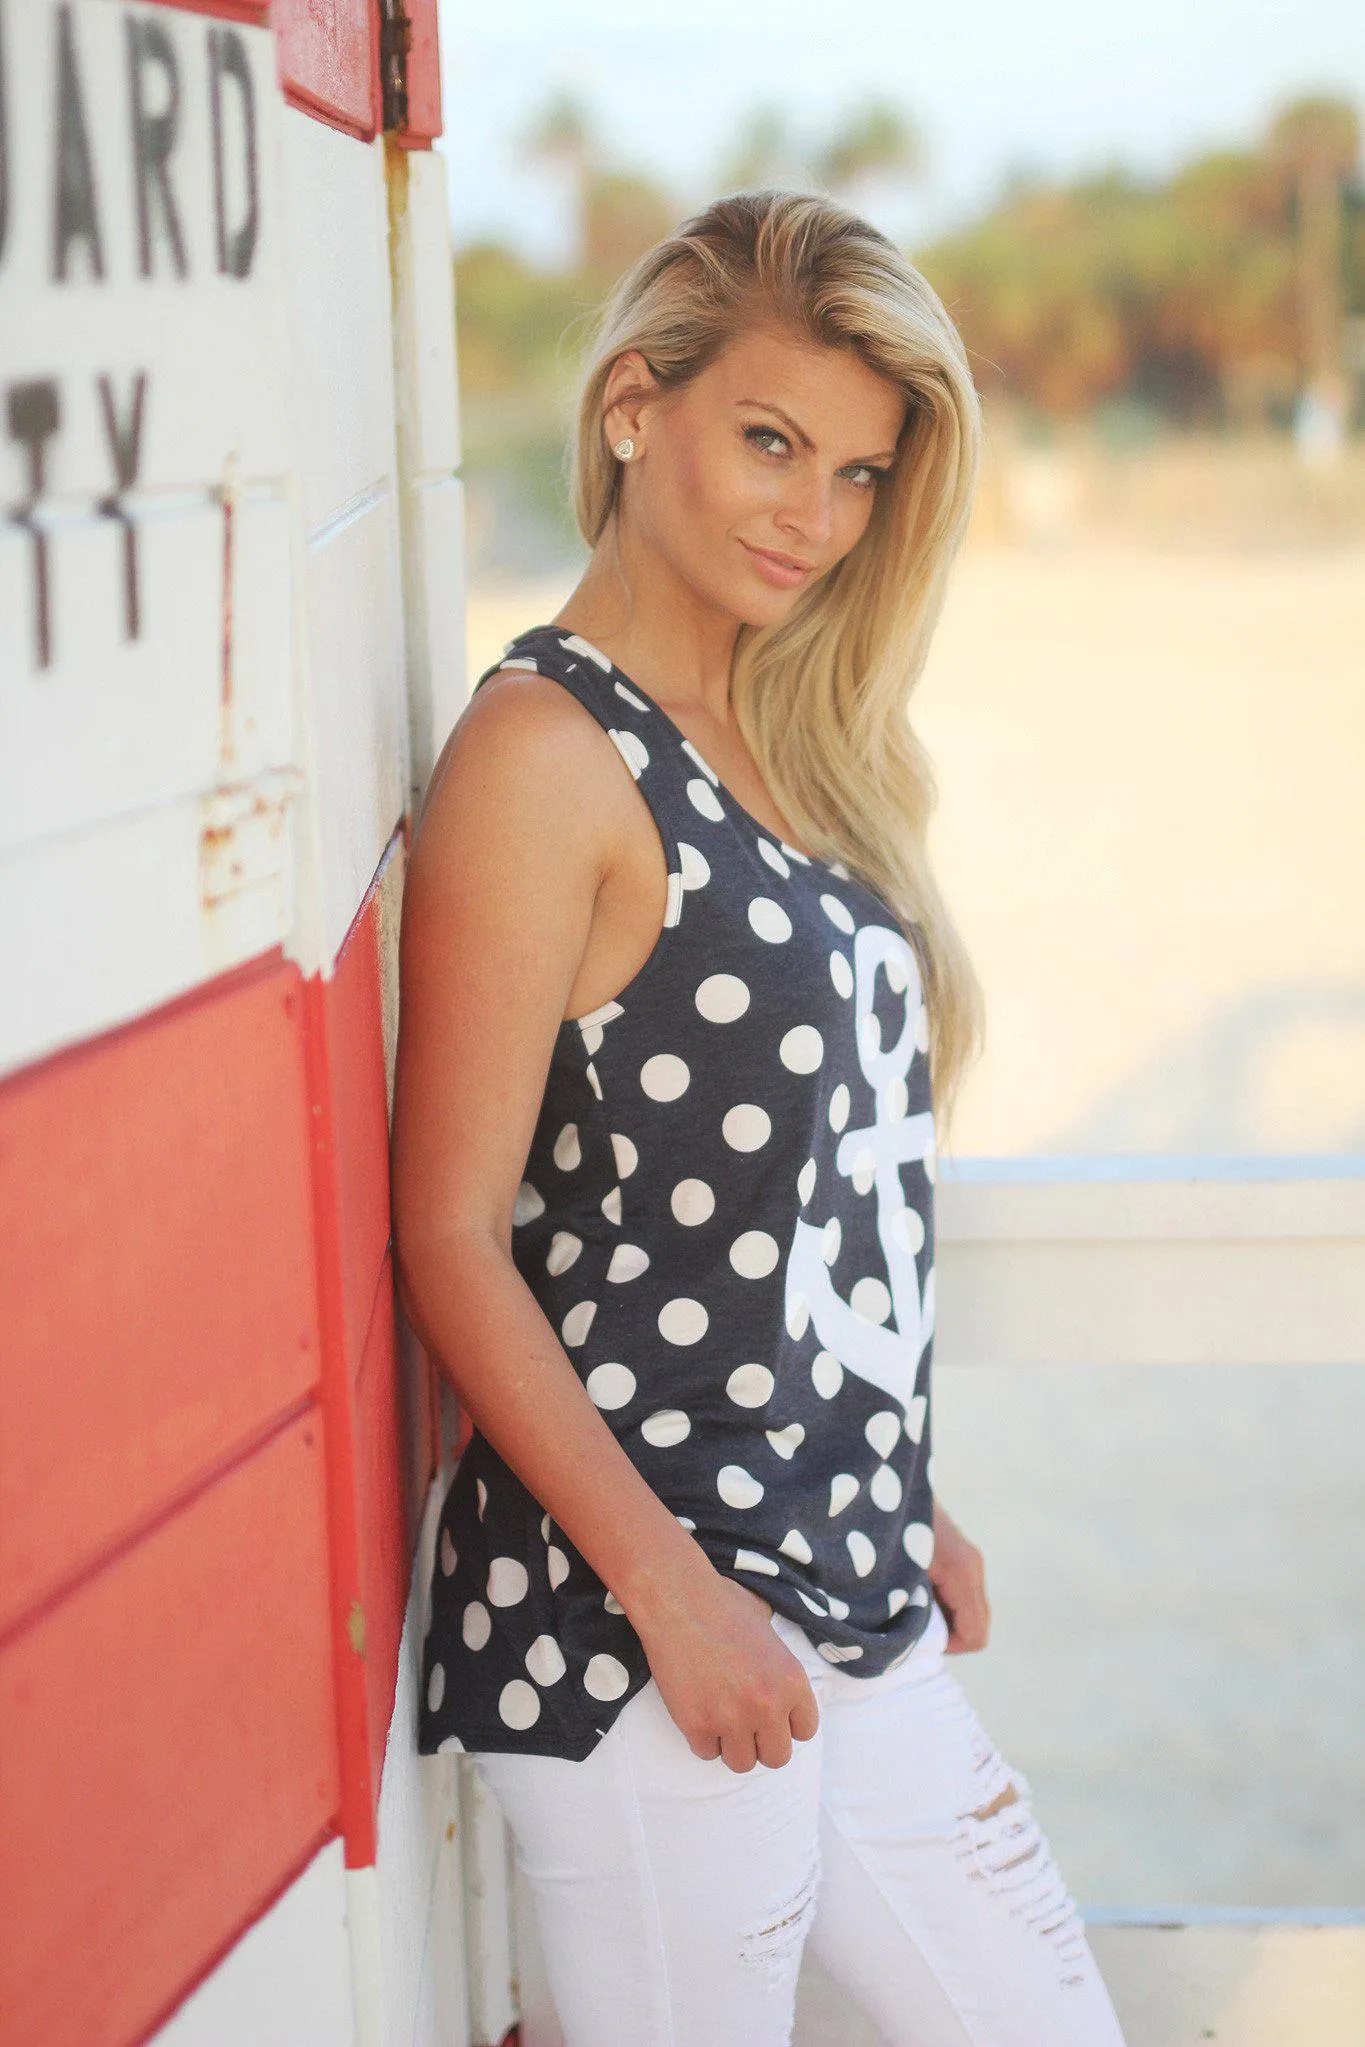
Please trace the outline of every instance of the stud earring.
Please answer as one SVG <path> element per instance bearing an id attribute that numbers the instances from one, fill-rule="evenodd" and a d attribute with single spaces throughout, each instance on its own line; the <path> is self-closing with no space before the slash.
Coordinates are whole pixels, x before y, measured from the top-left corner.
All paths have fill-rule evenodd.
<path id="1" fill-rule="evenodd" d="M 625 438 L 614 446 L 614 453 L 623 461 L 629 461 L 634 453 L 634 441 L 629 438 Z"/>

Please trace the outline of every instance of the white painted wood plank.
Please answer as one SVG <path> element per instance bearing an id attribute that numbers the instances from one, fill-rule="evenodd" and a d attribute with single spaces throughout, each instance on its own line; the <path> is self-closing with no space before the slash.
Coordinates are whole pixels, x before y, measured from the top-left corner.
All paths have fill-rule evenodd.
<path id="1" fill-rule="evenodd" d="M 405 151 L 392 207 L 395 346 L 399 372 L 397 391 L 401 430 L 407 442 L 405 459 L 414 482 L 450 474 L 461 462 L 453 253 L 444 160 L 434 151 Z"/>
<path id="2" fill-rule="evenodd" d="M 51 835 L 90 828 L 291 762 L 293 750 L 289 523 L 286 503 L 266 497 L 237 503 L 231 514 L 233 611 L 230 665 L 225 679 L 223 632 L 225 522 L 222 508 L 203 502 L 173 514 L 152 511 L 138 531 L 140 636 L 125 638 L 121 538 L 110 522 L 85 518 L 61 528 L 53 562 L 53 662 L 37 670 L 28 633 L 5 634 L 0 643 L 0 848 L 11 849 Z M 14 525 L 0 525 L 0 617 L 25 617 L 31 542 Z"/>
<path id="3" fill-rule="evenodd" d="M 280 289 L 283 237 L 279 97 L 273 34 L 176 10 L 77 0 L 70 7 L 73 91 L 66 94 L 68 159 L 89 161 L 89 181 L 68 179 L 68 200 L 58 209 L 54 183 L 59 154 L 59 10 L 56 0 L 27 0 L 5 11 L 11 198 L 4 266 L 0 267 L 0 382 L 44 381 L 54 385 L 61 421 L 47 448 L 45 490 L 55 500 L 87 504 L 117 481 L 97 380 L 108 376 L 117 420 L 128 425 L 138 376 L 146 376 L 137 479 L 142 492 L 216 480 L 231 449 L 246 477 L 276 474 L 290 436 L 284 326 Z M 150 24 L 173 69 L 177 111 L 164 171 L 173 213 L 162 204 L 159 179 L 138 179 L 129 79 L 129 25 Z M 172 81 L 166 60 L 139 42 L 143 105 L 153 124 L 168 102 Z M 218 51 L 225 271 L 220 270 L 211 82 L 213 51 Z M 23 499 L 21 449 L 0 441 L 0 484 L 7 506 Z M 140 181 L 146 197 L 146 271 L 136 202 Z M 54 275 L 54 238 L 64 252 L 65 276 Z"/>
<path id="4" fill-rule="evenodd" d="M 299 917 L 289 947 L 306 972 L 328 972 L 408 799 L 408 733 L 404 684 L 396 509 L 390 491 L 383 489 L 309 548 L 306 560 L 307 653 L 301 669 L 299 717 L 308 785 L 306 837 L 300 840 Z"/>
<path id="5" fill-rule="evenodd" d="M 168 2023 L 155 2033 L 150 2047 L 301 2047 L 355 2047 L 352 2007 L 350 1955 L 346 1919 L 346 1885 L 342 1844 L 336 1839 L 324 1847 L 280 1899 L 242 1937 L 216 1969 L 192 1992 Z"/>
<path id="6" fill-rule="evenodd" d="M 391 489 L 395 465 L 390 291 L 382 139 L 362 143 L 288 106 L 283 109 L 283 156 L 294 402 L 305 528 L 311 536 L 339 511 L 382 486 Z"/>
<path id="7" fill-rule="evenodd" d="M 193 798 L 117 821 L 91 834 L 64 834 L 0 857 L 0 957 L 10 968 L 0 980 L 0 1074 L 132 1018 L 285 940 L 291 928 L 294 860 L 291 786 L 273 776 L 223 798 Z M 232 887 L 230 843 L 200 873 L 205 824 L 236 811 L 245 886 Z"/>
<path id="8" fill-rule="evenodd" d="M 405 490 L 403 509 L 404 576 L 412 810 L 418 816 L 432 768 L 468 697 L 464 563 L 464 486 L 457 478 Z"/>

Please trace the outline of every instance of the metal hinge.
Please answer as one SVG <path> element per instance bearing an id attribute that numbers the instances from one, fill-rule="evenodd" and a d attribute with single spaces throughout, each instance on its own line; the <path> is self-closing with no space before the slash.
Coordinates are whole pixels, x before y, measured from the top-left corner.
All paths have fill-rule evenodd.
<path id="1" fill-rule="evenodd" d="M 409 110 L 408 87 L 408 59 L 412 42 L 413 24 L 405 9 L 404 0 L 381 0 L 380 45 L 380 65 L 383 108 L 383 126 L 386 131 L 401 131 L 407 127 Z"/>

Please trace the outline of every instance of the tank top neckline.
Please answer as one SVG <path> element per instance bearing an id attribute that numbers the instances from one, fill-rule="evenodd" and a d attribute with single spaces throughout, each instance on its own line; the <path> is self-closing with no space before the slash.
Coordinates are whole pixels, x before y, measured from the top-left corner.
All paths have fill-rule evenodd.
<path id="1" fill-rule="evenodd" d="M 806 865 L 822 869 L 840 879 L 849 879 L 842 863 L 832 863 L 794 846 L 745 807 L 669 713 L 635 678 L 624 671 L 606 653 L 580 634 L 567 633 L 563 627 L 548 623 L 529 628 L 507 646 L 504 656 L 524 641 L 545 633 L 554 634 L 562 648 L 568 640 L 576 644 L 576 649 L 587 654 L 644 701 L 676 739 L 707 772 L 717 792 L 744 821 L 780 850 Z"/>

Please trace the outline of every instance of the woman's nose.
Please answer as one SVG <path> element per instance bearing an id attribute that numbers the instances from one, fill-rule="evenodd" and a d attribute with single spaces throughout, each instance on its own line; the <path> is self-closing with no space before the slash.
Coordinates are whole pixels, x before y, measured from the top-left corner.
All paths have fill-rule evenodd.
<path id="1" fill-rule="evenodd" d="M 793 534 L 813 545 L 822 545 L 828 542 L 832 532 L 833 511 L 831 486 L 825 478 L 809 476 L 793 483 L 783 508 L 784 520 Z"/>

